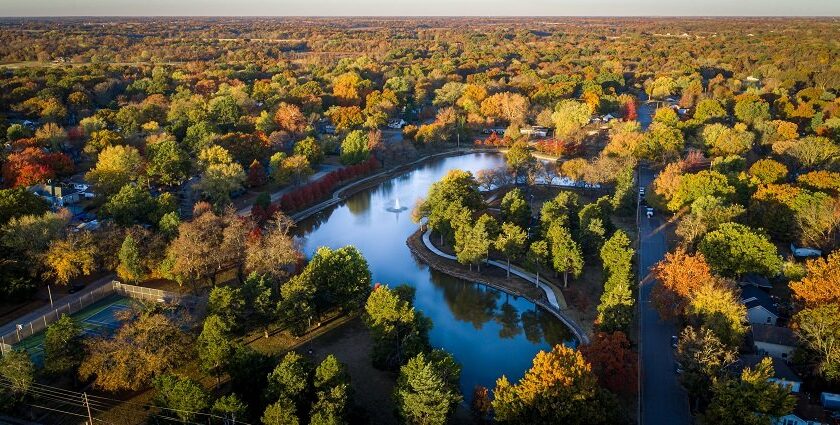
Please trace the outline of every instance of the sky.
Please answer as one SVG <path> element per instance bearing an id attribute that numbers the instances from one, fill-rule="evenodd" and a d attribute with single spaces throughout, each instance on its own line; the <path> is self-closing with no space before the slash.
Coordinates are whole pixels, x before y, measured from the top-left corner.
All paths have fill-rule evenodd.
<path id="1" fill-rule="evenodd" d="M 0 0 L 0 16 L 833 16 L 840 17 L 840 0 Z"/>

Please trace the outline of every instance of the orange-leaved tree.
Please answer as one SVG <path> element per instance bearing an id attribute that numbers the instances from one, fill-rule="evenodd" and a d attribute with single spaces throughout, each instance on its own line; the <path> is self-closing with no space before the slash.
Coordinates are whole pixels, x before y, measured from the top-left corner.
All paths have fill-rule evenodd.
<path id="1" fill-rule="evenodd" d="M 802 300 L 809 305 L 815 305 L 840 301 L 840 251 L 835 251 L 826 258 L 828 259 L 818 258 L 810 260 L 806 263 L 807 273 L 800 281 L 791 282 L 790 287 L 798 299 Z"/>
<path id="2" fill-rule="evenodd" d="M 704 285 L 711 285 L 716 279 L 712 274 L 710 268 L 702 254 L 690 255 L 684 249 L 680 248 L 672 253 L 666 254 L 665 259 L 656 264 L 653 268 L 653 275 L 660 283 L 654 286 L 651 296 L 655 307 L 663 319 L 668 320 L 684 315 L 686 307 L 694 294 Z"/>
<path id="3" fill-rule="evenodd" d="M 618 331 L 611 333 L 599 332 L 594 335 L 591 343 L 580 347 L 580 351 L 586 360 L 591 363 L 592 369 L 602 386 L 615 393 L 630 396 L 635 392 L 637 380 L 637 354 L 631 350 L 631 343 L 623 332 Z"/>

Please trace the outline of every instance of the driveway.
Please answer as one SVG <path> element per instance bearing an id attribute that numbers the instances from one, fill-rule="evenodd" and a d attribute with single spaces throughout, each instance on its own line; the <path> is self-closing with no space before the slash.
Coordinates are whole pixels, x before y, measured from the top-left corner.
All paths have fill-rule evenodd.
<path id="1" fill-rule="evenodd" d="M 656 215 L 650 219 L 643 215 L 640 207 L 639 218 L 640 247 L 639 252 L 640 274 L 640 360 L 640 425 L 679 425 L 692 423 L 687 394 L 678 382 L 675 370 L 675 358 L 671 343 L 671 336 L 676 334 L 675 324 L 662 321 L 650 301 L 651 288 L 659 283 L 649 275 L 650 268 L 664 257 L 667 250 L 667 244 L 664 232 L 660 228 L 663 224 L 662 218 Z M 640 168 L 640 184 L 646 188 L 655 177 L 655 172 L 645 168 Z"/>

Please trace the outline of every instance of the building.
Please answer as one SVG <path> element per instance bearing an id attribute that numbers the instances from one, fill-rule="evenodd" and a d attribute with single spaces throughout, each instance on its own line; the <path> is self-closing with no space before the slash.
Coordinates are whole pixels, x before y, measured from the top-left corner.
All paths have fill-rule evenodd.
<path id="1" fill-rule="evenodd" d="M 548 136 L 549 128 L 534 126 L 530 126 L 528 127 L 524 127 L 520 129 L 520 134 L 525 135 L 543 138 Z"/>
<path id="2" fill-rule="evenodd" d="M 741 301 L 746 306 L 749 323 L 756 324 L 776 325 L 779 315 L 775 303 L 768 293 L 758 287 L 751 285 L 742 286 Z"/>
<path id="3" fill-rule="evenodd" d="M 796 336 L 789 328 L 770 325 L 758 324 L 752 324 L 752 336 L 755 350 L 760 355 L 766 355 L 783 360 L 789 358 L 792 353 L 798 345 L 798 341 Z"/>
<path id="4" fill-rule="evenodd" d="M 768 380 L 790 389 L 790 392 L 795 394 L 799 393 L 802 382 L 800 377 L 788 365 L 785 361 L 777 358 L 770 357 L 774 371 L 774 376 Z M 746 368 L 754 369 L 765 357 L 760 355 L 744 355 L 738 361 L 736 365 L 736 371 L 739 372 Z"/>
<path id="5" fill-rule="evenodd" d="M 765 277 L 761 275 L 754 273 L 746 273 L 739 281 L 739 285 L 744 286 L 750 285 L 759 288 L 771 289 L 772 285 L 769 280 Z"/>
<path id="6" fill-rule="evenodd" d="M 45 199 L 55 208 L 59 208 L 78 203 L 83 196 L 82 192 L 70 185 L 50 183 L 45 183 L 32 186 L 27 190 Z"/>

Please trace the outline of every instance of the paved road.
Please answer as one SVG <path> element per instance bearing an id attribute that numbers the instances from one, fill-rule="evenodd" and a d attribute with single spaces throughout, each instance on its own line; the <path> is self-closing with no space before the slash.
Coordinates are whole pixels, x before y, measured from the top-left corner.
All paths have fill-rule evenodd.
<path id="1" fill-rule="evenodd" d="M 667 250 L 665 235 L 657 229 L 663 224 L 661 217 L 646 218 L 642 213 L 639 220 L 639 227 L 641 239 L 640 252 L 640 260 L 641 279 L 639 295 L 641 302 L 640 327 L 640 338 L 641 386 L 640 390 L 641 425 L 679 425 L 692 423 L 687 396 L 677 380 L 674 364 L 674 354 L 670 344 L 671 337 L 676 332 L 674 324 L 662 321 L 650 302 L 650 295 L 652 287 L 657 284 L 648 274 L 650 267 L 663 258 Z M 653 171 L 643 168 L 640 172 L 640 184 L 647 187 L 656 175 Z"/>

